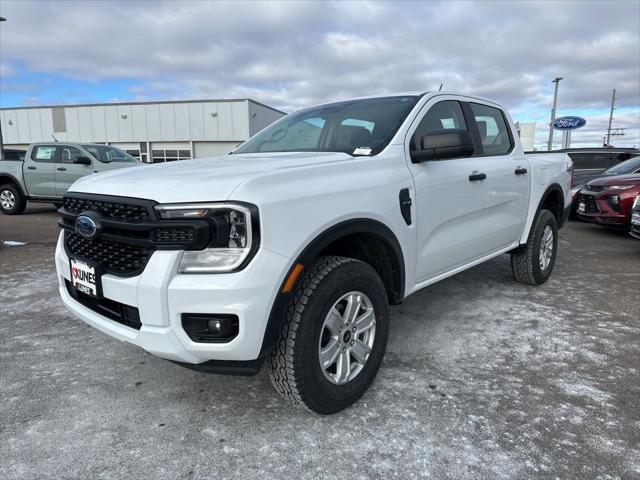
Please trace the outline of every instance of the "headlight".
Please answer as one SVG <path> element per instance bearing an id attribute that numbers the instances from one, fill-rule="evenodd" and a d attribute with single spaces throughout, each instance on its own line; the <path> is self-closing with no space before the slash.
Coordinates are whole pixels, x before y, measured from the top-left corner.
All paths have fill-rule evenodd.
<path id="1" fill-rule="evenodd" d="M 612 185 L 614 186 L 605 187 L 606 190 L 626 190 L 633 187 L 635 185 Z"/>
<path id="2" fill-rule="evenodd" d="M 573 187 L 572 187 L 571 191 L 572 195 L 574 195 L 581 190 L 584 186 L 585 185 L 577 185 Z"/>
<path id="3" fill-rule="evenodd" d="M 636 207 L 640 206 L 640 194 L 638 195 L 637 195 L 632 206 L 632 208 L 636 208 Z"/>
<path id="4" fill-rule="evenodd" d="M 154 208 L 161 218 L 175 220 L 206 219 L 210 221 L 214 238 L 207 249 L 196 251 L 184 251 L 179 268 L 179 273 L 219 273 L 235 271 L 240 268 L 257 250 L 259 238 L 258 233 L 258 227 L 257 208 L 246 204 L 225 203 L 183 204 L 159 205 Z"/>

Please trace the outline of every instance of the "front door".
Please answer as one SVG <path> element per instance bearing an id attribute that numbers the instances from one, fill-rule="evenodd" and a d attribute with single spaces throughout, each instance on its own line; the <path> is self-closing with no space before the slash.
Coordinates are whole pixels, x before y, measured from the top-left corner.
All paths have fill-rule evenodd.
<path id="1" fill-rule="evenodd" d="M 93 172 L 93 165 L 78 164 L 73 162 L 76 157 L 85 157 L 90 159 L 92 163 L 97 161 L 76 147 L 67 145 L 63 145 L 59 147 L 60 153 L 56 167 L 56 187 L 59 196 L 63 196 L 69 188 L 76 180 Z"/>
<path id="2" fill-rule="evenodd" d="M 38 145 L 33 147 L 30 156 L 24 159 L 24 174 L 26 187 L 29 195 L 33 197 L 57 197 L 55 161 L 57 153 L 57 146 L 53 145 Z"/>

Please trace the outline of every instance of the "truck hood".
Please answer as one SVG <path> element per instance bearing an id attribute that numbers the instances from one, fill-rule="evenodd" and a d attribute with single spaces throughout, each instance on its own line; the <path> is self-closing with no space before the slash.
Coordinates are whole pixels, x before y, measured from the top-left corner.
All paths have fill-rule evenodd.
<path id="1" fill-rule="evenodd" d="M 593 186 L 605 186 L 603 187 L 614 185 L 633 185 L 640 184 L 640 174 L 627 174 L 623 175 L 608 176 L 603 178 L 596 179 L 589 182 L 588 185 Z"/>
<path id="2" fill-rule="evenodd" d="M 317 165 L 348 161 L 354 157 L 341 153 L 297 152 L 288 153 L 237 154 L 151 165 L 140 168 L 124 169 L 95 174 L 80 179 L 69 188 L 69 192 L 77 192 L 141 198 L 154 200 L 160 203 L 169 203 L 213 201 L 223 201 L 228 199 L 233 191 L 243 182 L 265 174 L 280 170 L 303 169 L 312 168 Z"/>

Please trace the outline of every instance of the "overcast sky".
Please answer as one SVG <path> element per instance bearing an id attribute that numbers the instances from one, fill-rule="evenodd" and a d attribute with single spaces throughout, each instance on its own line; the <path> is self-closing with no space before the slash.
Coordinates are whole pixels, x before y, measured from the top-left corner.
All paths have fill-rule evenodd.
<path id="1" fill-rule="evenodd" d="M 587 126 L 573 133 L 573 144 L 600 145 L 606 129 L 612 90 L 618 89 L 613 127 L 626 127 L 626 135 L 611 142 L 618 146 L 640 146 L 640 2 L 636 0 L 611 1 L 465 2 L 267 2 L 53 1 L 1 0 L 0 15 L 9 20 L 0 24 L 0 107 L 116 101 L 249 97 L 289 112 L 316 103 L 376 93 L 437 89 L 442 82 L 446 91 L 479 94 L 507 105 L 516 121 L 537 121 L 537 146 L 546 143 L 553 90 L 552 79 L 561 75 L 558 115 L 581 115 L 587 119 Z"/>

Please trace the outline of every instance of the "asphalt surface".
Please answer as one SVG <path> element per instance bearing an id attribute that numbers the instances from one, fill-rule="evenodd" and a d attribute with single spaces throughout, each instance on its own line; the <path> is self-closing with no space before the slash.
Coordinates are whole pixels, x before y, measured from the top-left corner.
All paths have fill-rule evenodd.
<path id="1" fill-rule="evenodd" d="M 386 359 L 373 386 L 358 404 L 334 416 L 323 417 L 290 407 L 272 390 L 266 370 L 251 378 L 208 375 L 189 371 L 104 335 L 67 313 L 57 296 L 53 257 L 57 229 L 54 209 L 47 205 L 31 207 L 20 217 L 0 216 L 0 240 L 28 243 L 0 248 L 0 479 L 29 478 L 138 478 L 194 479 L 215 478 L 265 479 L 283 478 L 385 479 L 390 478 L 601 478 L 640 479 L 640 241 L 593 225 L 572 222 L 561 231 L 559 256 L 551 279 L 541 287 L 527 287 L 512 280 L 507 255 L 422 290 L 392 310 L 392 329 Z"/>

